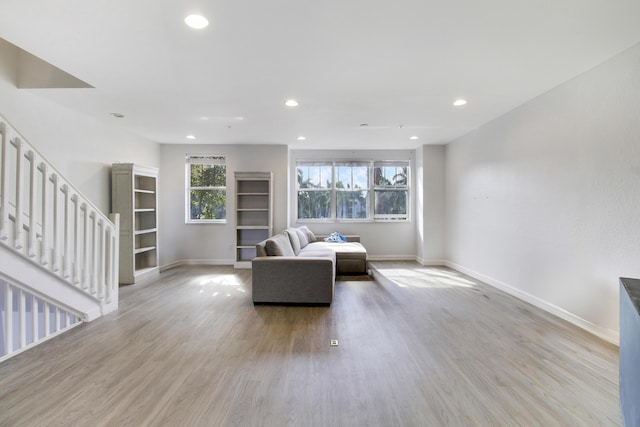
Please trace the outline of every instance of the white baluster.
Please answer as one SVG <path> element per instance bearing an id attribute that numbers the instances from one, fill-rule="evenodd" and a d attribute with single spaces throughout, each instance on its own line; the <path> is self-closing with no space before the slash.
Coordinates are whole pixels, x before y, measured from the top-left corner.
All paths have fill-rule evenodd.
<path id="1" fill-rule="evenodd" d="M 38 300 L 35 295 L 31 295 L 31 307 L 32 329 L 32 342 L 38 341 Z"/>
<path id="2" fill-rule="evenodd" d="M 49 189 L 48 182 L 49 182 L 48 169 L 47 164 L 43 162 L 40 164 L 40 168 L 42 175 L 42 192 L 41 209 L 42 213 L 41 232 L 41 256 L 40 263 L 43 265 L 47 265 L 49 256 L 48 239 L 49 230 L 48 225 L 48 218 L 49 206 L 47 202 Z"/>
<path id="3" fill-rule="evenodd" d="M 79 257 L 79 242 L 80 234 L 79 236 L 80 218 L 80 205 L 78 195 L 74 193 L 73 198 L 74 207 L 73 230 L 73 283 L 78 286 L 80 282 Z"/>
<path id="4" fill-rule="evenodd" d="M 105 240 L 106 242 L 105 233 L 105 226 L 104 222 L 101 218 L 99 222 L 100 230 L 100 234 L 99 257 L 99 276 L 98 289 L 98 298 L 102 300 L 105 296 L 105 259 L 106 255 L 105 248 Z"/>
<path id="5" fill-rule="evenodd" d="M 112 250 L 112 236 L 113 232 L 111 227 L 107 227 L 105 237 L 106 237 L 105 244 L 105 303 L 111 303 L 111 297 L 112 265 L 112 260 L 111 256 Z"/>
<path id="6" fill-rule="evenodd" d="M 90 294 L 95 295 L 97 291 L 98 275 L 98 238 L 99 238 L 97 230 L 98 226 L 98 221 L 96 212 L 92 212 L 93 219 L 92 232 L 92 248 L 91 277 L 91 281 Z"/>
<path id="7" fill-rule="evenodd" d="M 44 338 L 48 337 L 50 334 L 50 305 L 47 301 L 43 301 L 44 307 L 43 311 L 44 319 L 44 325 L 45 329 L 44 334 Z"/>
<path id="8" fill-rule="evenodd" d="M 58 332 L 60 329 L 60 323 L 61 317 L 60 308 L 56 306 L 53 307 L 55 314 L 54 318 L 55 324 L 54 329 L 54 333 Z"/>
<path id="9" fill-rule="evenodd" d="M 24 290 L 20 289 L 19 292 L 19 309 L 18 313 L 19 331 L 20 336 L 19 337 L 19 348 L 21 349 L 26 346 L 26 296 Z"/>
<path id="10" fill-rule="evenodd" d="M 22 207 L 23 192 L 22 187 L 23 180 L 22 177 L 23 153 L 22 155 L 23 144 L 20 138 L 15 138 L 14 143 L 16 150 L 16 158 L 15 189 L 16 193 L 15 208 L 14 235 L 14 245 L 15 249 L 19 250 L 23 248 L 22 239 L 23 222 Z"/>
<path id="11" fill-rule="evenodd" d="M 12 286 L 8 283 L 6 283 L 5 290 L 5 323 L 4 321 L 5 329 L 5 349 L 7 354 L 11 354 L 14 350 L 13 341 L 13 293 Z"/>
<path id="12" fill-rule="evenodd" d="M 30 162 L 29 185 L 29 227 L 27 251 L 28 256 L 31 258 L 35 257 L 36 253 L 36 239 L 37 235 L 36 226 L 36 218 L 37 220 L 36 209 L 37 178 L 36 176 L 37 172 L 36 157 L 35 153 L 30 149 L 27 155 Z"/>
<path id="13" fill-rule="evenodd" d="M 71 274 L 70 271 L 70 249 L 69 240 L 70 226 L 69 228 L 70 220 L 70 194 L 69 196 L 70 190 L 68 185 L 64 184 L 62 187 L 62 191 L 64 192 L 64 202 L 63 225 L 63 278 L 69 278 Z"/>
<path id="14" fill-rule="evenodd" d="M 59 223 L 58 225 L 59 210 L 58 206 L 59 190 L 58 175 L 54 173 L 51 177 L 53 184 L 53 198 L 52 202 L 53 218 L 53 222 L 52 226 L 53 230 L 52 255 L 52 271 L 56 272 L 59 271 L 59 257 L 58 253 L 59 241 Z"/>
<path id="15" fill-rule="evenodd" d="M 8 237 L 7 233 L 8 215 L 8 160 L 7 156 L 9 143 L 7 135 L 8 131 L 6 125 L 3 121 L 0 125 L 1 142 L 0 187 L 0 240 L 6 240 Z"/>
<path id="16" fill-rule="evenodd" d="M 88 290 L 89 286 L 90 279 L 89 272 L 89 258 L 90 254 L 89 239 L 89 222 L 90 216 L 88 207 L 86 203 L 83 203 L 82 207 L 84 211 L 83 232 L 83 238 L 84 242 L 83 247 L 83 266 L 82 285 L 82 289 Z"/>

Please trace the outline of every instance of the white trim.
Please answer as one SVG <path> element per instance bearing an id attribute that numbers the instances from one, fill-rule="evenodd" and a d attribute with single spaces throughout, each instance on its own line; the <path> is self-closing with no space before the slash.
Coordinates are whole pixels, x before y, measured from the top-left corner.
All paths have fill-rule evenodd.
<path id="1" fill-rule="evenodd" d="M 367 261 L 417 261 L 416 256 L 414 255 L 374 255 L 376 256 L 367 255 Z"/>
<path id="2" fill-rule="evenodd" d="M 421 258 L 417 257 L 416 258 L 418 263 L 419 263 L 424 266 L 441 266 L 439 267 L 445 266 L 446 262 L 446 260 L 425 260 Z"/>
<path id="3" fill-rule="evenodd" d="M 595 335 L 612 344 L 619 346 L 619 331 L 603 328 L 542 299 L 527 293 L 503 282 L 447 260 L 444 265 L 465 274 L 503 291 L 515 297 L 531 304 L 545 311 L 571 323 Z"/>
<path id="4" fill-rule="evenodd" d="M 160 267 L 160 272 L 163 272 L 167 270 L 181 266 L 188 265 L 199 265 L 222 266 L 233 266 L 236 261 L 232 259 L 224 260 L 200 259 L 186 259 L 184 260 L 180 260 L 164 265 Z"/>

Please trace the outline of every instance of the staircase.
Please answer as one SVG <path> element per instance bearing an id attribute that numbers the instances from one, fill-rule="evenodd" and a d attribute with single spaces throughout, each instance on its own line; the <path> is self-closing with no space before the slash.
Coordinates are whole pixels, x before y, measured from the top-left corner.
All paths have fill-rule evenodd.
<path id="1" fill-rule="evenodd" d="M 0 154 L 0 343 L 0 362 L 83 322 L 93 320 L 118 308 L 118 236 L 119 218 L 117 213 L 107 217 L 51 166 L 4 118 L 0 116 L 1 149 Z"/>

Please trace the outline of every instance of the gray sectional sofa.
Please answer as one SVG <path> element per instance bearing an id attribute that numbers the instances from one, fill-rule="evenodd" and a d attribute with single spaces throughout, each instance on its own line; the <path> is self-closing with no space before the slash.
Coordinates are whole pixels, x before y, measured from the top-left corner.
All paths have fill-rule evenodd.
<path id="1" fill-rule="evenodd" d="M 323 235 L 317 237 L 305 226 L 292 227 L 261 242 L 256 245 L 256 257 L 252 261 L 252 297 L 254 303 L 329 304 L 333 301 L 335 275 L 354 274 L 367 274 L 367 253 L 358 236 L 346 236 L 348 242 L 326 242 Z"/>

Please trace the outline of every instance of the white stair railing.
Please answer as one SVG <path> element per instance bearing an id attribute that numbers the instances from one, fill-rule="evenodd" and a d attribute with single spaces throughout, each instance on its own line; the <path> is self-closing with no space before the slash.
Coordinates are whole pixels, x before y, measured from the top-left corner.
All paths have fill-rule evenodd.
<path id="1" fill-rule="evenodd" d="M 94 299 L 99 306 L 99 310 L 89 313 L 80 311 L 81 320 L 87 321 L 118 308 L 118 231 L 119 216 L 113 213 L 110 219 L 101 212 L 69 182 L 0 116 L 0 136 L 1 140 L 0 163 L 0 244 L 27 259 L 34 268 L 43 269 L 79 292 Z M 30 283 L 17 279 L 30 290 L 43 294 L 42 285 Z M 67 302 L 68 307 L 74 306 Z"/>
<path id="2" fill-rule="evenodd" d="M 43 295 L 38 296 L 16 284 L 12 284 L 0 278 L 0 362 L 45 341 L 82 323 L 81 314 L 69 308 L 63 307 Z"/>

